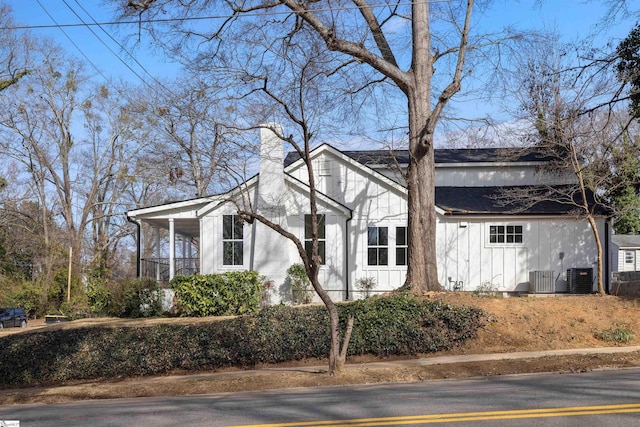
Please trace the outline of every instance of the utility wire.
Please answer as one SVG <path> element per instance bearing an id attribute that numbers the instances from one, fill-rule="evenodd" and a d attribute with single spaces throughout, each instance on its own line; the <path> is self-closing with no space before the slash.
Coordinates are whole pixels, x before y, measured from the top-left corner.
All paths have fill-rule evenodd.
<path id="1" fill-rule="evenodd" d="M 107 84 L 114 88 L 117 92 L 121 94 L 131 103 L 140 105 L 141 107 L 146 108 L 147 106 L 139 100 L 134 98 L 130 98 L 126 90 L 124 93 L 117 87 L 113 83 L 102 71 L 83 51 L 64 30 L 64 28 L 58 27 L 64 35 L 80 53 L 86 60 L 103 78 Z M 153 90 L 156 91 L 158 90 L 152 86 L 146 81 L 136 72 L 133 70 L 125 63 L 125 64 L 141 81 Z M 42 4 L 40 0 L 35 0 L 54 23 L 56 23 L 56 21 L 46 8 Z M 116 55 L 120 61 L 120 58 Z"/>
<path id="2" fill-rule="evenodd" d="M 165 18 L 145 19 L 118 21 L 95 22 L 87 24 L 85 23 L 75 23 L 48 25 L 19 25 L 7 27 L 0 27 L 0 30 L 44 29 L 67 27 L 102 26 L 111 25 L 138 25 L 144 23 L 162 23 L 181 22 L 211 20 L 226 20 L 232 18 L 234 15 L 210 15 L 199 17 L 185 17 Z M 282 15 L 288 15 L 294 12 L 290 10 L 284 11 L 268 11 L 264 10 L 259 12 L 249 12 L 239 15 L 239 17 L 260 17 Z M 357 6 L 349 7 L 331 8 L 333 7 L 314 9 L 308 11 L 315 12 L 352 11 L 359 10 Z M 368 5 L 372 9 L 400 6 L 409 6 L 416 2 L 408 1 L 391 5 L 386 3 Z M 444 3 L 450 0 L 431 0 L 431 3 Z"/>
<path id="3" fill-rule="evenodd" d="M 174 93 L 151 74 L 142 63 L 140 63 L 134 55 L 128 51 L 98 23 L 96 21 L 90 13 L 76 0 L 74 1 L 90 19 L 118 46 L 143 70 L 145 74 L 149 76 L 156 84 L 172 96 L 176 97 L 176 94 Z M 91 32 L 112 54 L 144 83 L 148 85 L 152 90 L 156 91 L 157 89 L 149 84 L 124 60 L 107 44 L 104 41 L 83 19 L 67 2 L 66 0 L 62 0 L 63 2 L 71 11 Z"/>
<path id="4" fill-rule="evenodd" d="M 85 59 L 105 80 L 105 81 L 110 83 L 110 79 L 105 76 L 101 69 L 96 66 L 75 42 L 67 33 L 63 28 L 57 25 L 57 21 L 55 19 L 43 5 L 39 0 L 35 0 L 42 9 L 56 25 L 54 28 L 59 28 L 63 34 L 70 42 L 80 53 Z"/>

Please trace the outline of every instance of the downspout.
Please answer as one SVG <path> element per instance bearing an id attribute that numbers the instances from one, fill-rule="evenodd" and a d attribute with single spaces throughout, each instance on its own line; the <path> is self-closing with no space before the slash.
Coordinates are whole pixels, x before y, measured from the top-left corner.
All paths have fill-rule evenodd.
<path id="1" fill-rule="evenodd" d="M 127 221 L 131 223 L 136 225 L 137 230 L 136 231 L 136 277 L 141 279 L 141 225 L 139 221 L 135 220 L 128 216 L 127 217 Z"/>
<path id="2" fill-rule="evenodd" d="M 251 224 L 251 240 L 250 261 L 249 270 L 254 272 L 254 259 L 256 248 L 256 232 L 257 220 L 253 220 Z"/>
<path id="3" fill-rule="evenodd" d="M 610 249 L 610 217 L 605 222 L 605 239 L 604 246 L 605 246 L 604 250 L 606 255 L 605 258 L 605 264 L 604 269 L 606 274 L 605 283 L 604 282 L 605 288 L 605 293 L 610 295 L 610 282 L 611 278 L 610 265 L 610 256 L 611 258 Z"/>
<path id="4" fill-rule="evenodd" d="M 349 229 L 350 223 L 352 219 L 352 213 L 345 221 L 345 257 L 344 255 L 345 260 L 345 264 L 344 268 L 345 274 L 345 301 L 350 299 L 349 285 L 350 279 L 349 281 L 350 274 L 349 263 L 350 243 L 349 234 L 350 236 Z"/>

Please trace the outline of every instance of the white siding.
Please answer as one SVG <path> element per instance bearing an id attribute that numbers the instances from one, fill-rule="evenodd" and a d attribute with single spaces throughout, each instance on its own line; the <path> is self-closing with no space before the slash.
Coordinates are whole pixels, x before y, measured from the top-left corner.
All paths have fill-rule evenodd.
<path id="1" fill-rule="evenodd" d="M 394 187 L 382 179 L 382 175 L 377 173 L 364 173 L 358 168 L 330 153 L 326 153 L 313 160 L 317 188 L 337 201 L 352 209 L 352 218 L 348 223 L 349 246 L 348 262 L 350 298 L 358 298 L 363 295 L 355 286 L 357 279 L 372 277 L 376 282 L 374 293 L 388 292 L 404 284 L 406 273 L 406 266 L 396 266 L 395 252 L 396 246 L 395 237 L 395 228 L 401 226 L 407 227 L 407 217 L 406 198 Z M 368 251 L 367 230 L 368 226 L 387 227 L 389 232 L 388 252 L 389 258 L 388 266 L 369 266 L 367 257 Z M 308 182 L 306 168 L 300 167 L 290 173 L 302 182 Z"/>
<path id="2" fill-rule="evenodd" d="M 453 166 L 444 164 L 445 165 L 436 165 L 436 186 L 472 187 L 483 186 L 504 186 L 545 184 L 549 185 L 569 183 L 574 179 L 572 175 L 568 174 L 545 174 L 538 172 L 537 166 L 524 164 L 504 165 L 491 165 L 475 166 L 471 164 Z"/>
<path id="3" fill-rule="evenodd" d="M 345 258 L 345 250 L 346 222 L 344 216 L 336 214 L 332 212 L 323 210 L 317 213 L 325 215 L 325 264 L 320 268 L 319 275 L 319 282 L 334 300 L 339 301 L 346 299 L 347 292 L 346 285 Z M 296 235 L 304 245 L 305 238 L 304 231 L 304 213 L 291 215 L 289 218 L 289 231 Z M 290 263 L 287 267 L 294 263 L 302 262 L 295 248 Z M 321 301 L 317 295 L 313 299 L 318 302 Z"/>
<path id="4" fill-rule="evenodd" d="M 449 287 L 449 276 L 455 281 L 464 281 L 464 290 L 473 291 L 479 286 L 488 284 L 502 291 L 515 292 L 523 292 L 528 290 L 529 271 L 554 271 L 556 291 L 564 291 L 566 287 L 566 269 L 575 267 L 582 268 L 595 268 L 597 253 L 592 232 L 587 222 L 573 219 L 561 220 L 556 219 L 514 218 L 507 221 L 503 218 L 485 219 L 460 219 L 448 217 L 441 218 L 438 227 L 438 245 L 439 274 L 441 283 Z M 523 244 L 489 244 L 489 229 L 490 225 L 523 225 Z M 604 220 L 598 220 L 599 232 L 604 236 Z M 561 251 L 565 255 L 560 259 Z"/>
<path id="5" fill-rule="evenodd" d="M 243 231 L 243 265 L 237 266 L 223 265 L 222 240 L 223 215 L 236 214 L 236 206 L 230 202 L 209 211 L 202 219 L 202 245 L 203 251 L 201 273 L 206 274 L 233 271 L 254 270 L 266 277 L 264 282 L 271 282 L 270 298 L 272 304 L 291 301 L 290 288 L 286 279 L 286 270 L 293 264 L 301 261 L 295 244 L 263 224 L 256 221 L 252 224 L 245 224 Z M 318 202 L 318 214 L 325 214 L 326 254 L 326 263 L 320 270 L 320 282 L 335 300 L 344 300 L 346 296 L 345 247 L 346 219 L 343 213 L 333 207 Z M 299 238 L 304 246 L 304 215 L 310 211 L 309 207 L 308 196 L 288 186 L 287 196 L 284 205 L 286 216 L 275 221 Z M 251 196 L 255 201 L 255 191 L 251 191 Z"/>
<path id="6" fill-rule="evenodd" d="M 632 249 L 619 249 L 618 254 L 618 258 L 617 271 L 621 272 L 630 271 L 640 271 L 640 250 L 635 249 L 631 248 Z M 629 264 L 626 262 L 627 252 L 633 252 L 633 263 Z"/>

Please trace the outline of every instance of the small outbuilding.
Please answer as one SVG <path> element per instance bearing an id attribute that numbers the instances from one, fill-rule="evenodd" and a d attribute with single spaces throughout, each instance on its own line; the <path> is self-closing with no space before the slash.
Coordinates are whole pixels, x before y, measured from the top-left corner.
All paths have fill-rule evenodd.
<path id="1" fill-rule="evenodd" d="M 617 272 L 621 272 L 640 271 L 640 235 L 611 235 L 612 245 L 612 249 L 611 253 L 612 257 L 612 271 Z"/>

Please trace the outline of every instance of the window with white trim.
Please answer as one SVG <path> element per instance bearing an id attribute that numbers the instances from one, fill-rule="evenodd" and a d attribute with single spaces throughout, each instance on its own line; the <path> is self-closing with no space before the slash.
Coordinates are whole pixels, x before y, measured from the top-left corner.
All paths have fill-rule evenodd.
<path id="1" fill-rule="evenodd" d="M 625 264 L 632 265 L 635 263 L 635 255 L 634 251 L 625 251 Z"/>
<path id="2" fill-rule="evenodd" d="M 519 244 L 523 243 L 523 226 L 519 225 L 491 225 L 489 228 L 489 243 L 494 244 Z"/>
<path id="3" fill-rule="evenodd" d="M 243 221 L 239 215 L 223 215 L 223 265 L 243 265 Z"/>
<path id="4" fill-rule="evenodd" d="M 407 266 L 408 240 L 407 227 L 396 227 L 396 266 Z"/>
<path id="5" fill-rule="evenodd" d="M 325 264 L 326 239 L 325 226 L 325 214 L 316 214 L 318 233 L 318 254 L 321 259 L 321 265 Z M 313 242 L 312 237 L 312 214 L 305 214 L 304 218 L 305 232 L 305 251 L 309 259 L 311 259 Z"/>
<path id="6" fill-rule="evenodd" d="M 372 266 L 381 265 L 388 266 L 388 227 L 368 227 L 368 265 Z"/>

